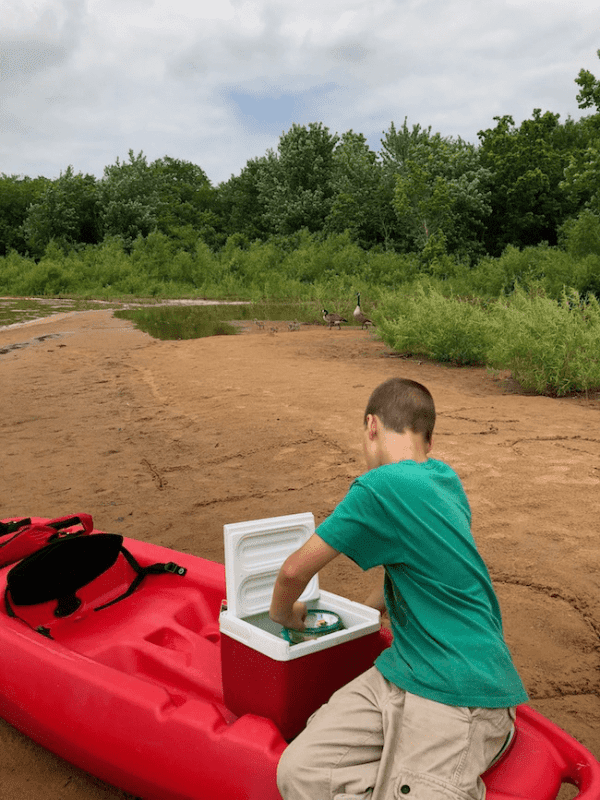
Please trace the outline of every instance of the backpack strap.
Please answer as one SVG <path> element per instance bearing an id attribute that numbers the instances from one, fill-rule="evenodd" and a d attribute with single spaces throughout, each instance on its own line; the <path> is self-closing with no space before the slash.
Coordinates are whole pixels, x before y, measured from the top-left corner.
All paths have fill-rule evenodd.
<path id="1" fill-rule="evenodd" d="M 39 523 L 32 523 L 32 518 L 26 518 L 5 522 L 0 521 L 0 538 L 8 535 L 21 533 L 22 529 L 35 526 L 37 528 L 51 528 L 58 533 L 61 529 L 72 527 L 78 524 L 82 526 L 82 530 L 67 535 L 73 535 L 76 533 L 90 533 L 93 529 L 93 523 L 91 515 L 87 514 L 80 514 L 46 521 Z M 12 539 L 5 542 L 0 542 L 0 548 L 4 547 Z"/>
<path id="2" fill-rule="evenodd" d="M 126 591 L 118 597 L 94 609 L 98 611 L 108 607 L 131 595 L 135 591 L 146 575 L 153 574 L 160 574 L 169 573 L 178 575 L 183 577 L 186 573 L 187 569 L 178 565 L 173 562 L 161 563 L 156 563 L 143 567 L 139 563 L 131 553 L 122 545 L 120 551 L 132 567 L 136 572 L 136 576 Z"/>

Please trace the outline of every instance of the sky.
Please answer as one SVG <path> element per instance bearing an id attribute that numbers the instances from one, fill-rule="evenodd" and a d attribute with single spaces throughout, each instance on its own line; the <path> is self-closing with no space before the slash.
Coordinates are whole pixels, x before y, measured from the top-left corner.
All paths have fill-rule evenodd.
<path id="1" fill-rule="evenodd" d="M 55 178 L 68 168 L 102 177 L 104 167 L 143 151 L 149 162 L 167 155 L 199 165 L 215 186 L 241 172 L 248 160 L 263 156 L 293 124 L 323 123 L 334 134 L 351 130 L 364 134 L 375 151 L 390 124 L 429 127 L 436 133 L 477 143 L 477 132 L 495 126 L 494 116 L 511 115 L 518 125 L 538 108 L 576 119 L 586 113 L 577 108 L 575 79 L 582 68 L 600 76 L 600 8 L 596 0 L 304 0 L 298 4 L 283 0 L 0 0 L 0 174 Z"/>

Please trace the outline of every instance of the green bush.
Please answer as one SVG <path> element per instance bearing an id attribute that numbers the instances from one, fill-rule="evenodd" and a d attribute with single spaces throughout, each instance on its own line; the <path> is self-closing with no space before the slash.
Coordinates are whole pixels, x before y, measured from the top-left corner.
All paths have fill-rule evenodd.
<path id="1" fill-rule="evenodd" d="M 560 238 L 561 242 L 569 254 L 577 258 L 582 258 L 589 255 L 600 256 L 600 218 L 589 209 L 585 209 L 574 219 L 570 219 L 563 224 L 560 230 Z"/>
<path id="2" fill-rule="evenodd" d="M 517 285 L 527 290 L 542 289 L 546 295 L 556 300 L 560 298 L 565 287 L 585 292 L 589 277 L 590 265 L 580 258 L 557 248 L 544 245 L 529 247 L 520 250 L 513 246 L 508 246 L 500 258 L 485 257 L 467 275 L 466 280 L 473 293 L 493 297 L 511 294 Z"/>
<path id="3" fill-rule="evenodd" d="M 510 370 L 514 379 L 526 390 L 554 396 L 563 396 L 573 392 L 584 392 L 600 388 L 600 304 L 592 294 L 583 299 L 575 290 L 564 291 L 559 302 L 547 297 L 527 295 L 522 289 L 518 289 L 509 300 L 497 303 L 492 314 L 496 335 L 492 337 L 487 361 L 493 368 Z"/>
<path id="4" fill-rule="evenodd" d="M 439 290 L 415 284 L 410 291 L 391 293 L 383 297 L 375 315 L 375 320 L 378 325 L 379 334 L 385 343 L 400 353 L 420 355 L 442 362 L 450 362 L 457 365 L 481 365 L 486 363 L 491 328 L 488 313 L 475 301 L 471 302 L 454 297 L 445 297 Z"/>

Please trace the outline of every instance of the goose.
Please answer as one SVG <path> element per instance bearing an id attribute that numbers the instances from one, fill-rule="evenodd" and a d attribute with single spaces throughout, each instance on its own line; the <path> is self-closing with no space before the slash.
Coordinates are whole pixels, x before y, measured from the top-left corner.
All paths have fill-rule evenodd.
<path id="1" fill-rule="evenodd" d="M 353 314 L 354 319 L 361 324 L 361 328 L 376 327 L 372 320 L 366 317 L 362 312 L 360 305 L 360 293 L 357 293 L 357 304 Z"/>
<path id="2" fill-rule="evenodd" d="M 339 329 L 341 329 L 340 324 L 347 321 L 346 319 L 335 313 L 329 313 L 325 308 L 322 311 L 324 321 L 328 323 L 328 327 L 331 328 L 335 326 Z"/>

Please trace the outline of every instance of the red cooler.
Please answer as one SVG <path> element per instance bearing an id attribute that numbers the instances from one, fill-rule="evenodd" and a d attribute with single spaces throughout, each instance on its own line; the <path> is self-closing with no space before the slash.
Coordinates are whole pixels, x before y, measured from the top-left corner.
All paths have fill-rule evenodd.
<path id="1" fill-rule="evenodd" d="M 339 688 L 370 667 L 388 640 L 380 631 L 380 615 L 378 611 L 329 592 L 319 590 L 318 575 L 312 579 L 300 599 L 306 602 L 309 609 L 332 611 L 341 618 L 343 628 L 308 641 L 292 644 L 282 636 L 282 627 L 271 621 L 268 615 L 275 579 L 284 560 L 305 542 L 316 529 L 312 513 L 307 513 L 224 525 L 227 607 L 220 615 L 222 672 L 225 705 L 238 716 L 253 713 L 273 720 L 287 741 L 300 732 L 309 716 Z"/>

